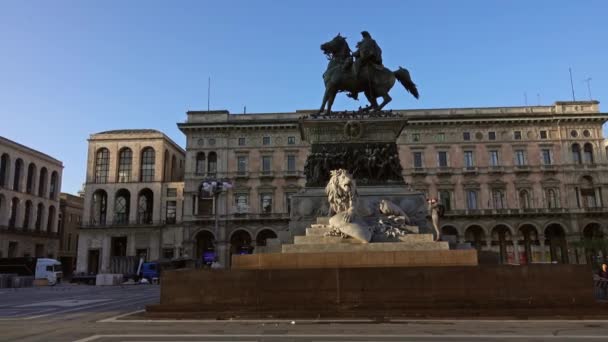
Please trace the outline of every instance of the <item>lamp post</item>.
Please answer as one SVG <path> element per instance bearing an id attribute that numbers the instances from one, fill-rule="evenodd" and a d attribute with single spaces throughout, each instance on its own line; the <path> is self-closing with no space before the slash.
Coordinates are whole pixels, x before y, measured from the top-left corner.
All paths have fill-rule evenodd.
<path id="1" fill-rule="evenodd" d="M 233 186 L 229 179 L 207 178 L 201 182 L 199 190 L 199 197 L 203 198 L 204 193 L 211 194 L 214 200 L 214 236 L 217 246 L 216 254 L 220 259 L 224 259 L 223 243 L 225 243 L 224 239 L 220 237 L 219 224 L 219 215 L 218 211 L 219 201 L 219 196 L 222 192 L 230 190 Z M 226 265 L 225 260 L 219 260 L 224 268 Z"/>

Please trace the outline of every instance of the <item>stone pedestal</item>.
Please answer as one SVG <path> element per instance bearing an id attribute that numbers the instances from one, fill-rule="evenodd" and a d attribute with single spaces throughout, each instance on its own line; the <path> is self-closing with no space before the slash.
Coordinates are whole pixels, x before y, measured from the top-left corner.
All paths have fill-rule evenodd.
<path id="1" fill-rule="evenodd" d="M 408 215 L 411 225 L 420 227 L 418 232 L 432 234 L 433 230 L 430 226 L 427 220 L 427 205 L 425 197 L 422 193 L 409 190 L 406 186 L 402 185 L 400 186 L 359 186 L 357 191 L 359 196 L 360 201 L 366 201 L 376 208 L 381 199 L 389 200 L 397 205 Z M 316 187 L 307 187 L 302 191 L 291 196 L 291 213 L 289 229 L 293 236 L 306 234 L 306 229 L 313 224 L 317 223 L 317 217 L 323 217 L 328 215 L 329 210 L 329 206 L 324 188 Z"/>

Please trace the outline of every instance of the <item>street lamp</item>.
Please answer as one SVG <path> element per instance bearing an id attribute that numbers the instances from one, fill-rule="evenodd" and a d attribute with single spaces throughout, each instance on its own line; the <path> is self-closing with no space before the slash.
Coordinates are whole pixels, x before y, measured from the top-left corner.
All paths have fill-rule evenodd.
<path id="1" fill-rule="evenodd" d="M 219 195 L 224 191 L 230 190 L 233 186 L 229 179 L 207 178 L 200 183 L 199 192 L 199 198 L 208 197 L 204 194 L 210 194 L 214 199 L 214 214 L 215 218 L 214 237 L 216 241 L 222 241 L 219 237 L 219 217 L 218 213 Z M 218 247 L 216 251 L 216 257 L 219 253 L 219 246 L 215 246 Z"/>

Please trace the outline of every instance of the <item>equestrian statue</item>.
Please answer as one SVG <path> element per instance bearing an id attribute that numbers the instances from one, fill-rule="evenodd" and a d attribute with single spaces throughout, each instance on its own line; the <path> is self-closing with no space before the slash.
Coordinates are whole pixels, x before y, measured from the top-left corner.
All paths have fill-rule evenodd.
<path id="1" fill-rule="evenodd" d="M 348 92 L 347 96 L 357 100 L 360 92 L 364 93 L 370 104 L 361 111 L 381 111 L 392 99 L 388 94 L 397 79 L 415 98 L 419 98 L 419 93 L 407 70 L 401 67 L 395 71 L 391 71 L 382 65 L 382 51 L 376 42 L 367 31 L 361 32 L 363 39 L 357 43 L 357 50 L 352 53 L 345 37 L 339 34 L 330 41 L 321 45 L 321 49 L 329 61 L 328 65 L 323 77 L 326 88 L 319 113 L 330 114 L 333 103 L 338 92 Z M 382 97 L 383 101 L 379 106 L 376 99 Z"/>

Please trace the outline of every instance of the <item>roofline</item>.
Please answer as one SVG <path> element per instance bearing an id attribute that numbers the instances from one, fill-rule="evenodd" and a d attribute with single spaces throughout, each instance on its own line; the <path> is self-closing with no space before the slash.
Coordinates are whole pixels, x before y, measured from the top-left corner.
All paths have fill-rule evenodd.
<path id="1" fill-rule="evenodd" d="M 0 141 L 2 141 L 10 145 L 10 144 L 15 145 L 19 148 L 24 149 L 29 153 L 42 158 L 49 159 L 49 161 L 54 163 L 61 167 L 62 168 L 64 168 L 62 161 L 59 160 L 47 154 L 34 149 L 14 141 L 5 137 L 1 136 L 0 137 Z"/>
<path id="2" fill-rule="evenodd" d="M 124 135 L 128 136 L 132 134 L 147 134 L 151 136 L 147 139 L 164 139 L 168 141 L 172 145 L 185 155 L 186 155 L 186 150 L 183 148 L 163 132 L 161 131 L 155 130 L 155 132 L 130 133 L 102 133 L 104 132 L 90 134 L 87 140 L 89 143 L 93 140 L 97 141 L 104 140 L 122 140 L 118 138 L 104 138 L 103 135 Z M 133 140 L 137 140 L 139 138 L 132 138 Z M 94 137 L 99 134 L 101 136 Z"/>

